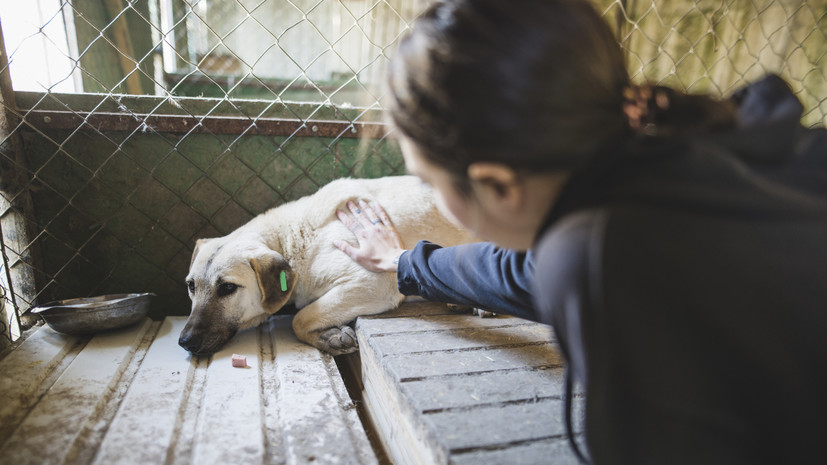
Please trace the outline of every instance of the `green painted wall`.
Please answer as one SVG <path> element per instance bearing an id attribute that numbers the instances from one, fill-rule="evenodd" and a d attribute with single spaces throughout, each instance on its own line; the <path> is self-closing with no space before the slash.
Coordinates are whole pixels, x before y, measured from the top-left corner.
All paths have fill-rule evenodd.
<path id="1" fill-rule="evenodd" d="M 398 146 L 390 139 L 373 139 L 217 134 L 163 134 L 155 132 L 101 132 L 87 127 L 79 130 L 34 130 L 26 128 L 20 130 L 32 182 L 30 187 L 38 229 L 43 231 L 32 244 L 40 248 L 44 262 L 38 281 L 46 284 L 40 301 L 125 292 L 153 292 L 158 294 L 153 316 L 189 314 L 189 304 L 184 283 L 195 239 L 224 235 L 267 209 L 311 193 L 329 181 L 342 176 L 373 177 L 405 173 Z M 157 104 L 158 99 L 141 98 L 126 104 L 134 111 L 147 104 Z M 87 97 L 75 97 L 75 106 L 98 104 Z M 233 102 L 256 113 L 256 103 Z M 292 109 L 291 115 L 314 110 Z M 315 106 L 317 114 L 328 111 Z"/>

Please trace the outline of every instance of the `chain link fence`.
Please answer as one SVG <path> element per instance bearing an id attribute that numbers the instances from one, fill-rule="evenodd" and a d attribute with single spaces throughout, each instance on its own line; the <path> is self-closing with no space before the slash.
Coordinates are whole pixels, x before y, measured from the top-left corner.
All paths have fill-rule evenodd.
<path id="1" fill-rule="evenodd" d="M 3 259 L 0 341 L 11 342 L 27 323 L 26 310 L 36 304 L 58 299 L 113 293 L 152 291 L 158 295 L 153 315 L 187 314 L 189 306 L 183 282 L 195 238 L 226 234 L 262 211 L 307 194 L 340 176 L 372 177 L 403 173 L 404 167 L 397 145 L 388 138 L 382 119 L 382 78 L 389 55 L 412 20 L 431 2 L 424 0 L 35 0 L 24 3 L 0 0 L 0 10 L 5 48 L 0 61 L 2 96 L 0 111 L 0 219 Z M 827 1 L 721 1 L 687 0 L 647 2 L 595 0 L 626 52 L 633 78 L 723 96 L 771 71 L 786 77 L 805 106 L 804 124 L 823 125 L 827 117 Z"/>

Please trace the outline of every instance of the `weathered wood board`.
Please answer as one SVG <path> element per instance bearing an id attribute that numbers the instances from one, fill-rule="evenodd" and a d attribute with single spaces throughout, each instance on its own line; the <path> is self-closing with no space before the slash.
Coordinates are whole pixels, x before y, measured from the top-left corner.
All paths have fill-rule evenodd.
<path id="1" fill-rule="evenodd" d="M 576 464 L 577 460 L 569 448 L 564 419 L 564 363 L 549 327 L 512 317 L 480 318 L 472 315 L 451 313 L 445 306 L 426 303 L 405 304 L 396 311 L 373 317 L 359 317 L 356 327 L 360 345 L 365 402 L 386 449 L 396 464 Z M 582 393 L 575 392 L 575 419 L 582 417 Z"/>
<path id="2" fill-rule="evenodd" d="M 263 326 L 240 333 L 212 357 L 193 358 L 176 344 L 185 319 L 172 316 L 161 322 L 146 321 L 134 327 L 83 338 L 62 335 L 43 326 L 0 360 L 0 464 L 135 464 L 189 463 L 208 464 L 377 464 L 376 458 L 332 358 L 312 347 L 298 342 L 290 329 L 290 318 L 273 318 Z M 232 353 L 247 355 L 248 368 L 232 368 Z"/>

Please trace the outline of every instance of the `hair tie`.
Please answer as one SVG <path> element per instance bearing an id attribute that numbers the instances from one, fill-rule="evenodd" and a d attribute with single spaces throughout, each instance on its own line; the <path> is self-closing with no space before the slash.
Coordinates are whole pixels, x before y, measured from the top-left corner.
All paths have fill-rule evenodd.
<path id="1" fill-rule="evenodd" d="M 646 85 L 641 86 L 630 86 L 623 89 L 623 111 L 627 118 L 629 126 L 633 132 L 643 136 L 657 136 L 658 132 L 657 121 L 657 115 L 658 111 L 666 110 L 669 106 L 669 97 L 667 93 L 663 88 Z"/>

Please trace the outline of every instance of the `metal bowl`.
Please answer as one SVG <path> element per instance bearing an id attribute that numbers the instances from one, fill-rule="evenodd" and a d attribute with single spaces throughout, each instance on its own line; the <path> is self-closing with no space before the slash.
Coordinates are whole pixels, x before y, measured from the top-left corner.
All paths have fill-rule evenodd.
<path id="1" fill-rule="evenodd" d="M 129 326 L 145 319 L 148 313 L 150 301 L 154 294 L 150 293 L 140 294 L 113 294 L 94 297 L 70 299 L 51 302 L 39 306 L 31 310 L 34 314 L 41 316 L 48 325 L 56 331 L 67 334 L 76 335 L 86 335 L 102 331 Z"/>

